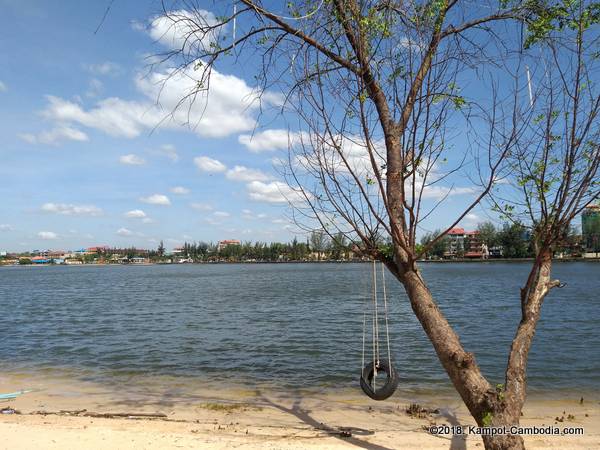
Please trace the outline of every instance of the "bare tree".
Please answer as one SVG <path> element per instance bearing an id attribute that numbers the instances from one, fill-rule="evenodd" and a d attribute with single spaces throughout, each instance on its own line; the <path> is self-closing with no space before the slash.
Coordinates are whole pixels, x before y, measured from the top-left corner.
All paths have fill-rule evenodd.
<path id="1" fill-rule="evenodd" d="M 233 10 L 230 2 L 215 2 L 222 14 L 218 19 L 192 0 L 184 0 L 162 12 L 173 28 L 181 33 L 180 48 L 164 55 L 162 61 L 177 60 L 178 71 L 196 79 L 195 87 L 181 100 L 180 108 L 190 107 L 192 101 L 208 100 L 211 76 L 225 58 L 257 73 L 258 97 L 272 91 L 283 92 L 284 98 L 276 104 L 287 117 L 297 117 L 300 131 L 290 133 L 286 176 L 290 185 L 295 188 L 294 213 L 297 222 L 314 229 L 315 224 L 333 237 L 341 233 L 357 243 L 361 253 L 382 261 L 404 287 L 412 307 L 447 374 L 478 425 L 517 425 L 525 396 L 524 384 L 526 356 L 531 342 L 543 296 L 557 283 L 549 281 L 551 250 L 561 228 L 585 203 L 584 193 L 591 186 L 596 163 L 584 168 L 588 175 L 572 172 L 567 185 L 556 190 L 561 213 L 548 211 L 548 219 L 535 222 L 539 253 L 523 293 L 524 315 L 513 344 L 505 385 L 500 392 L 483 376 L 473 354 L 467 351 L 436 303 L 416 263 L 474 208 L 503 177 L 509 177 L 506 160 L 527 163 L 531 114 L 522 116 L 509 106 L 519 104 L 522 86 L 502 82 L 503 71 L 511 68 L 508 58 L 522 46 L 517 33 L 526 17 L 533 37 L 527 43 L 549 38 L 544 22 L 556 19 L 557 14 L 548 3 L 503 1 L 474 8 L 471 2 L 454 0 L 412 1 L 376 0 L 331 0 L 294 2 L 287 11 L 272 11 L 259 0 L 239 0 Z M 471 202 L 437 235 L 423 246 L 417 244 L 417 233 L 445 199 L 452 194 L 458 173 L 471 177 Z M 561 160 L 568 172 L 577 156 L 582 164 L 595 154 L 580 139 L 581 123 L 575 122 L 576 135 L 568 140 L 579 149 Z M 523 448 L 523 440 L 517 436 L 484 436 L 487 449 Z M 489 94 L 486 99 L 468 93 L 472 79 Z M 478 130 L 485 124 L 489 125 L 489 134 Z M 574 185 L 582 191 L 573 197 Z"/>
<path id="2" fill-rule="evenodd" d="M 538 72 L 530 75 L 526 64 L 525 71 L 515 73 L 516 77 L 527 75 L 528 82 L 523 83 L 529 99 L 514 106 L 513 114 L 523 126 L 512 132 L 519 133 L 499 175 L 508 183 L 499 187 L 491 197 L 495 208 L 506 218 L 514 222 L 528 224 L 531 231 L 535 260 L 520 293 L 521 307 L 521 319 L 511 346 L 506 371 L 506 384 L 501 390 L 502 399 L 494 410 L 491 423 L 513 423 L 518 420 L 526 397 L 526 365 L 544 299 L 552 289 L 563 286 L 560 281 L 551 278 L 553 253 L 568 239 L 572 221 L 590 204 L 600 198 L 600 123 L 598 116 L 600 109 L 600 86 L 594 76 L 600 69 L 598 54 L 598 30 L 591 27 L 600 20 L 600 5 L 583 2 L 568 3 L 542 30 L 534 30 L 526 43 L 531 45 L 532 55 L 522 55 L 523 63 L 537 61 Z"/>

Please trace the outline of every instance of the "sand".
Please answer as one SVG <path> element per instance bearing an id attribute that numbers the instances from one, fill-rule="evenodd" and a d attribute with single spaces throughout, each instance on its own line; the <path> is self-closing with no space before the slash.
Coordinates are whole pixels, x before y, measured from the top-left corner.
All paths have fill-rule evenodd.
<path id="1" fill-rule="evenodd" d="M 21 414 L 0 414 L 0 448 L 13 449 L 177 449 L 184 448 L 231 449 L 311 449 L 315 448 L 338 449 L 362 448 L 379 450 L 390 449 L 458 449 L 483 448 L 480 436 L 432 435 L 425 429 L 433 424 L 470 425 L 474 423 L 458 399 L 450 395 L 414 397 L 400 392 L 386 402 L 375 402 L 354 391 L 329 393 L 299 392 L 285 394 L 236 386 L 218 390 L 196 386 L 186 389 L 185 381 L 160 380 L 151 386 L 138 384 L 104 385 L 48 376 L 0 375 L 0 393 L 33 387 L 33 391 L 13 400 L 0 402 L 0 408 L 13 408 Z M 578 396 L 563 395 L 551 400 L 547 395 L 543 398 L 534 398 L 527 402 L 521 425 L 584 427 L 585 436 L 526 436 L 527 448 L 600 449 L 600 402 L 598 398 L 585 397 L 582 405 Z M 95 413 L 164 414 L 163 418 L 131 417 L 105 418 L 84 416 Z M 414 400 L 433 412 L 423 413 L 418 417 L 406 413 L 407 408 Z M 554 420 L 564 416 L 564 423 Z"/>

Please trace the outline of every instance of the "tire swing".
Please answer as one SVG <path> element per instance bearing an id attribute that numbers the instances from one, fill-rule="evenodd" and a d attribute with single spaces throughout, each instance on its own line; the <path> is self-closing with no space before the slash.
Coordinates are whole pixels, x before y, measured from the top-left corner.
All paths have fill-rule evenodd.
<path id="1" fill-rule="evenodd" d="M 371 322 L 372 348 L 372 360 L 365 365 L 365 354 L 367 327 L 367 309 L 366 307 L 363 316 L 362 357 L 362 370 L 360 378 L 360 385 L 365 394 L 371 398 L 380 401 L 391 397 L 397 388 L 399 382 L 399 378 L 395 368 L 392 364 L 389 333 L 387 300 L 385 278 L 385 268 L 383 263 L 381 263 L 382 295 L 383 295 L 385 327 L 387 350 L 387 358 L 380 358 L 379 339 L 379 324 L 378 301 L 377 278 L 376 262 L 373 260 L 372 269 L 372 318 Z M 377 379 L 381 372 L 385 373 L 386 377 L 384 382 L 377 383 Z"/>

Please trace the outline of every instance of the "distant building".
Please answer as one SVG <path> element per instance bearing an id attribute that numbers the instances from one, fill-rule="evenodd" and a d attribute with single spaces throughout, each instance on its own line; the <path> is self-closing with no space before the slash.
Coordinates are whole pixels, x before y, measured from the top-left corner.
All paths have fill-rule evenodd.
<path id="1" fill-rule="evenodd" d="M 233 239 L 229 240 L 223 240 L 218 242 L 218 251 L 220 251 L 227 247 L 231 245 L 241 245 L 241 241 Z"/>
<path id="2" fill-rule="evenodd" d="M 97 254 L 109 250 L 109 247 L 107 246 L 98 246 L 94 247 L 90 247 L 84 250 L 88 254 Z"/>
<path id="3" fill-rule="evenodd" d="M 480 258 L 487 257 L 489 253 L 486 245 L 482 243 L 478 231 L 465 231 L 464 250 L 464 258 Z"/>
<path id="4" fill-rule="evenodd" d="M 596 205 L 588 205 L 582 213 L 582 235 L 584 251 L 585 256 L 592 257 L 597 256 L 600 252 L 600 206 Z"/>
<path id="5" fill-rule="evenodd" d="M 83 263 L 83 261 L 75 259 L 67 259 L 65 262 L 66 265 L 82 265 Z"/>
<path id="6" fill-rule="evenodd" d="M 33 264 L 47 264 L 51 262 L 51 261 L 48 257 L 42 256 L 31 257 L 30 259 Z"/>
<path id="7" fill-rule="evenodd" d="M 142 257 L 134 257 L 130 259 L 131 264 L 144 264 L 149 263 L 149 259 Z"/>
<path id="8" fill-rule="evenodd" d="M 452 228 L 447 234 L 447 242 L 446 249 L 444 253 L 444 257 L 449 258 L 481 258 L 488 255 L 487 247 L 484 248 L 483 244 L 480 239 L 478 231 L 467 231 L 463 228 Z"/>
<path id="9" fill-rule="evenodd" d="M 46 256 L 51 259 L 64 259 L 65 256 L 67 252 L 66 252 L 62 250 L 48 250 Z"/>
<path id="10" fill-rule="evenodd" d="M 447 240 L 446 249 L 444 253 L 444 257 L 454 258 L 460 255 L 464 252 L 464 248 L 465 232 L 464 228 L 452 228 L 447 234 Z"/>

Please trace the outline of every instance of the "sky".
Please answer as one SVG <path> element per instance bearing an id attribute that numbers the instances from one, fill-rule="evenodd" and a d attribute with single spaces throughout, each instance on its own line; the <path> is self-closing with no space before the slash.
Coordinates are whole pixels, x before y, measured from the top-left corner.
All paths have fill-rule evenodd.
<path id="1" fill-rule="evenodd" d="M 35 249 L 73 249 L 100 245 L 155 248 L 162 239 L 168 249 L 189 241 L 215 241 L 234 238 L 255 241 L 288 241 L 301 232 L 289 221 L 289 188 L 282 182 L 274 163 L 288 148 L 287 128 L 283 120 L 261 117 L 255 104 L 248 104 L 248 94 L 252 92 L 252 74 L 246 68 L 233 66 L 214 74 L 210 102 L 205 110 L 192 109 L 190 127 L 183 112 L 168 116 L 190 81 L 176 76 L 160 90 L 158 81 L 170 71 L 168 64 L 149 74 L 147 58 L 169 49 L 177 37 L 163 30 L 156 3 L 141 1 L 116 1 L 96 34 L 109 1 L 85 2 L 65 0 L 0 0 L 2 23 L 0 35 L 0 251 L 25 251 Z M 430 228 L 440 228 L 454 209 L 462 207 L 469 198 L 459 195 L 449 199 L 449 206 L 440 210 Z M 462 225 L 473 228 L 483 217 L 478 209 L 467 216 Z M 280 93 L 272 92 L 265 102 L 276 103 Z M 213 2 L 206 2 L 207 11 Z"/>

